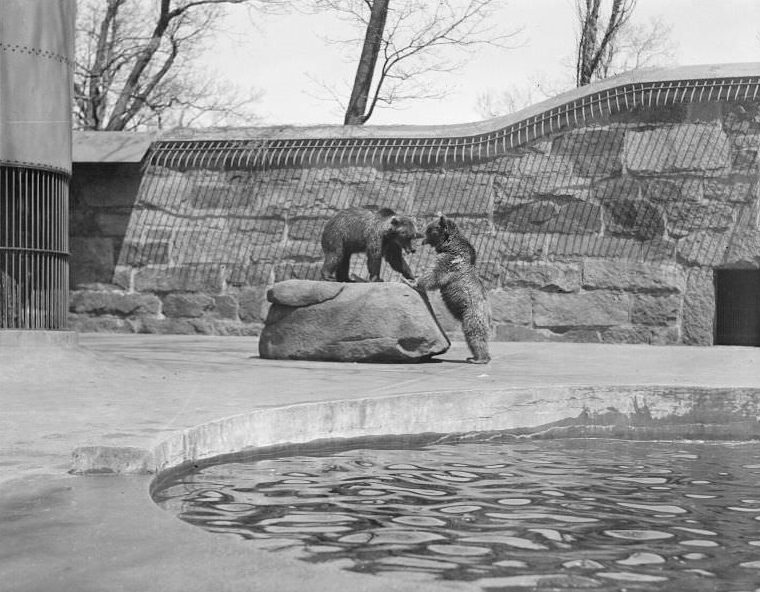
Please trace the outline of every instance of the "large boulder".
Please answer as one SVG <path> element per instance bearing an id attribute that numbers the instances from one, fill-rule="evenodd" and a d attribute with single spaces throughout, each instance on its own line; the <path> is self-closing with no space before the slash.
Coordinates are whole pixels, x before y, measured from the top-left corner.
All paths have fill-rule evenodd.
<path id="1" fill-rule="evenodd" d="M 450 342 L 439 326 L 427 303 L 419 293 L 402 283 L 340 283 L 303 280 L 288 280 L 276 284 L 268 291 L 267 297 L 271 305 L 259 342 L 259 352 L 262 358 L 362 362 L 411 362 L 425 360 L 448 350 Z"/>

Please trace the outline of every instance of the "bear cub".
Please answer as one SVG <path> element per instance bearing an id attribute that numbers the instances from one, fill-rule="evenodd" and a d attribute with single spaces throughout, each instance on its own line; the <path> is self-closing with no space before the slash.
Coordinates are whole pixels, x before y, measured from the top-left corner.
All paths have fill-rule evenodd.
<path id="1" fill-rule="evenodd" d="M 417 231 L 414 221 L 409 217 L 398 214 L 386 207 L 375 212 L 364 208 L 353 207 L 339 212 L 327 222 L 322 234 L 321 243 L 324 254 L 324 261 L 320 277 L 326 281 L 349 282 L 350 259 L 352 254 L 366 251 L 369 282 L 380 282 L 381 260 L 385 259 L 395 271 L 400 272 L 407 280 L 413 280 L 414 276 L 404 258 L 404 253 L 415 253 L 413 241 L 421 236 Z"/>
<path id="2" fill-rule="evenodd" d="M 465 338 L 473 357 L 467 359 L 469 363 L 484 364 L 490 361 L 488 346 L 488 339 L 490 331 L 490 309 L 487 299 L 486 292 L 475 267 L 476 255 L 475 249 L 461 233 L 455 223 L 440 213 L 438 220 L 427 226 L 422 244 L 429 244 L 434 248 L 437 254 L 433 267 L 430 271 L 409 284 L 420 292 L 439 289 L 446 306 L 453 316 L 461 322 Z"/>

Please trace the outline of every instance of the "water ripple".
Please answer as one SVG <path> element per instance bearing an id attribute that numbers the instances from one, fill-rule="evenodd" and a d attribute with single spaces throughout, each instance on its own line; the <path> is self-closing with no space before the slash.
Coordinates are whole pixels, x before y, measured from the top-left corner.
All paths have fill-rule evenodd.
<path id="1" fill-rule="evenodd" d="M 576 440 L 518 443 L 493 436 L 480 441 L 470 439 L 405 449 L 386 446 L 376 449 L 319 448 L 279 458 L 256 458 L 206 466 L 170 476 L 153 495 L 157 503 L 184 520 L 213 532 L 247 539 L 250 544 L 269 550 L 300 548 L 306 561 L 325 562 L 362 573 L 407 573 L 415 580 L 437 579 L 469 582 L 484 589 L 559 589 L 648 590 L 652 589 L 702 591 L 755 589 L 760 567 L 760 500 L 757 494 L 760 444 L 721 444 Z"/>

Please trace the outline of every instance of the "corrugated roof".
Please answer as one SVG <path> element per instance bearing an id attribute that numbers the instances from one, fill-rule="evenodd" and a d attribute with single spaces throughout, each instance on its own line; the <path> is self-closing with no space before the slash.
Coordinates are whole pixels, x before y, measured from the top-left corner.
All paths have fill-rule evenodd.
<path id="1" fill-rule="evenodd" d="M 148 150 L 156 134 L 145 132 L 80 131 L 73 131 L 73 150 L 72 161 L 77 162 L 111 162 L 136 163 L 141 162 Z"/>

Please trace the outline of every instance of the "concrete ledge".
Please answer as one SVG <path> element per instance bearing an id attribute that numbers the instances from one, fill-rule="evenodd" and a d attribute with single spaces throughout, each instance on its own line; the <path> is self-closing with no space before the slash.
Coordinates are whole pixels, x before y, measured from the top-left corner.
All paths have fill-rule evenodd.
<path id="1" fill-rule="evenodd" d="M 77 346 L 78 342 L 78 334 L 72 331 L 52 330 L 30 330 L 0 329 L 0 348 L 7 347 L 32 347 L 36 348 L 49 346 L 54 347 L 72 348 Z"/>
<path id="2" fill-rule="evenodd" d="M 261 409 L 203 424 L 175 433 L 151 450 L 113 447 L 83 447 L 75 450 L 72 465 L 73 473 L 158 473 L 188 463 L 257 448 L 297 444 L 323 439 L 341 439 L 377 436 L 462 433 L 504 431 L 527 437 L 557 437 L 588 436 L 645 439 L 667 438 L 710 439 L 746 439 L 760 437 L 760 388 L 709 388 L 697 386 L 644 386 L 556 386 L 418 393 L 392 396 L 308 403 Z"/>

